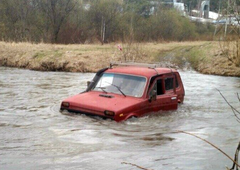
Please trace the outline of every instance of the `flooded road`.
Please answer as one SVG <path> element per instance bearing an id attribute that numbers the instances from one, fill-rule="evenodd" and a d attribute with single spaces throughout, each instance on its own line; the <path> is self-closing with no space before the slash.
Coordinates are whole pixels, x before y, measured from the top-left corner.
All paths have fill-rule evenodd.
<path id="1" fill-rule="evenodd" d="M 114 170 L 139 169 L 135 165 L 154 170 L 164 169 L 171 170 L 188 170 L 225 169 L 226 166 L 231 167 L 232 163 L 226 157 L 213 147 L 194 137 L 184 134 L 171 132 L 181 130 L 193 133 L 213 143 L 233 157 L 235 150 L 240 139 L 240 124 L 236 120 L 232 112 L 216 89 L 219 89 L 232 105 L 240 110 L 240 104 L 235 93 L 240 93 L 240 78 L 204 75 L 191 71 L 180 71 L 186 92 L 184 104 L 180 105 L 177 111 L 163 112 L 156 115 L 119 123 L 109 120 L 103 120 L 99 118 L 93 118 L 83 115 L 63 114 L 59 112 L 60 103 L 65 98 L 83 91 L 86 87 L 86 82 L 92 79 L 94 74 L 54 72 L 40 72 L 2 67 L 0 68 L 0 169 L 6 170 L 33 169 L 41 170 L 45 169 L 70 170 Z"/>

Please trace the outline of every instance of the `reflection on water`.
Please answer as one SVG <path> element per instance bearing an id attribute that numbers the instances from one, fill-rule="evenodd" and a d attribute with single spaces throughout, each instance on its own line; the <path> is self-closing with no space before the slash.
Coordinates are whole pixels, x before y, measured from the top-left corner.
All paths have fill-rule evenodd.
<path id="1" fill-rule="evenodd" d="M 220 90 L 233 106 L 240 109 L 240 105 L 237 99 L 236 92 L 240 93 L 240 78 L 214 76 L 204 75 L 189 71 L 181 72 L 186 92 L 185 102 L 176 111 L 166 112 L 159 112 L 158 114 L 120 123 L 95 117 L 91 117 L 59 112 L 60 102 L 67 97 L 79 93 L 85 89 L 87 81 L 92 79 L 95 74 L 90 74 L 54 72 L 39 72 L 24 70 L 0 67 L 0 105 L 0 169 L 79 169 L 90 170 L 95 169 L 99 170 L 114 169 L 138 169 L 130 164 L 124 164 L 123 162 L 135 164 L 150 169 L 184 169 L 198 170 L 207 169 L 224 169 L 231 166 L 231 162 L 218 151 L 200 140 L 188 135 L 173 132 L 180 130 L 191 132 L 217 145 L 229 155 L 233 156 L 240 137 L 240 125 L 216 89 Z"/>

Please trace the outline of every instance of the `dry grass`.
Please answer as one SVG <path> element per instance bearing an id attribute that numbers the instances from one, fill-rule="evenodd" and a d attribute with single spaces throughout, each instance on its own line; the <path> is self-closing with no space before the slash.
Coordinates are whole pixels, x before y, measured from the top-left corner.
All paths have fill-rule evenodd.
<path id="1" fill-rule="evenodd" d="M 99 45 L 63 45 L 41 44 L 19 43 L 8 43 L 0 42 L 0 57 L 1 65 L 12 66 L 27 68 L 37 70 L 41 70 L 64 71 L 79 72 L 77 71 L 84 72 L 93 72 L 97 69 L 108 65 L 108 61 L 110 60 L 114 50 L 112 46 L 110 45 L 103 46 Z"/>
<path id="2" fill-rule="evenodd" d="M 65 45 L 43 44 L 19 43 L 12 43 L 0 42 L 0 65 L 5 66 L 25 68 L 29 69 L 47 71 L 58 71 L 81 72 L 95 72 L 99 69 L 109 66 L 109 62 L 122 61 L 149 62 L 147 63 L 156 62 L 170 62 L 180 67 L 184 67 L 186 61 L 190 62 L 195 69 L 201 72 L 209 74 L 236 75 L 240 75 L 239 68 L 235 68 L 224 59 L 221 55 L 221 53 L 218 47 L 218 42 L 213 42 L 197 41 L 195 42 L 179 42 L 157 43 L 149 43 L 121 44 L 123 50 L 121 51 L 116 47 L 120 44 L 110 44 L 102 45 L 98 44 L 76 45 Z M 223 66 L 226 70 L 222 71 Z"/>

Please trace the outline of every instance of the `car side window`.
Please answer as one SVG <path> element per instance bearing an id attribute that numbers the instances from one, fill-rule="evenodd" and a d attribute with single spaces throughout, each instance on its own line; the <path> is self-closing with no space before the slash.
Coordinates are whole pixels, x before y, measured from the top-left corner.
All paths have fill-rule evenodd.
<path id="1" fill-rule="evenodd" d="M 177 74 L 174 74 L 174 77 L 171 73 L 171 75 L 165 75 L 168 76 L 164 79 L 165 83 L 165 90 L 170 90 L 174 89 L 174 78 L 175 80 L 175 87 L 178 88 L 179 86 L 179 84 Z"/>
<path id="2" fill-rule="evenodd" d="M 169 78 L 165 78 L 165 90 L 170 90 L 174 88 L 174 84 L 173 81 L 174 83 L 174 78 L 170 77 Z"/>
<path id="3" fill-rule="evenodd" d="M 164 94 L 163 87 L 163 82 L 162 84 L 163 80 L 162 79 L 158 79 L 160 80 L 157 80 L 156 85 L 157 83 L 157 95 L 161 95 Z"/>
<path id="4" fill-rule="evenodd" d="M 154 90 L 155 91 L 157 92 L 157 95 L 161 95 L 164 94 L 163 85 L 162 81 L 163 83 L 163 79 L 158 79 L 155 83 L 150 93 L 150 95 L 152 95 Z"/>

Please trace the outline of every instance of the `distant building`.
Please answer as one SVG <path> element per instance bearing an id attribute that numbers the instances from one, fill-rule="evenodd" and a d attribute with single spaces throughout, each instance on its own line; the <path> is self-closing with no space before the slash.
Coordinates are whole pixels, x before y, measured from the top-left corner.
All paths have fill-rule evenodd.
<path id="1" fill-rule="evenodd" d="M 173 8 L 177 9 L 181 14 L 185 16 L 186 15 L 185 10 L 185 6 L 182 0 L 152 0 L 151 3 L 155 6 L 153 6 L 151 11 L 154 12 L 156 7 L 156 6 L 160 6 L 162 5 L 166 7 Z"/>
<path id="2" fill-rule="evenodd" d="M 201 2 L 200 11 L 200 16 L 198 16 L 204 18 L 208 19 L 209 18 L 210 4 L 210 0 L 205 0 Z"/>

